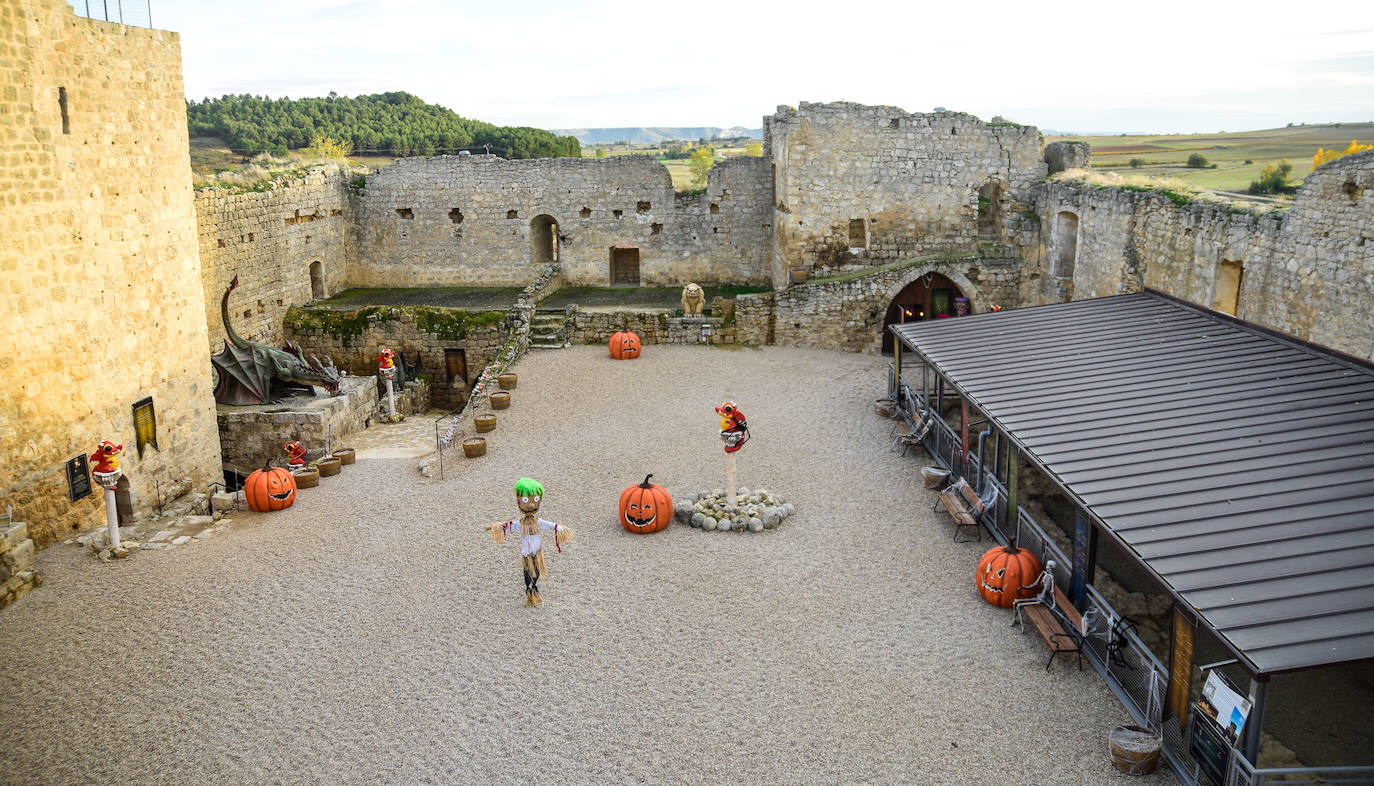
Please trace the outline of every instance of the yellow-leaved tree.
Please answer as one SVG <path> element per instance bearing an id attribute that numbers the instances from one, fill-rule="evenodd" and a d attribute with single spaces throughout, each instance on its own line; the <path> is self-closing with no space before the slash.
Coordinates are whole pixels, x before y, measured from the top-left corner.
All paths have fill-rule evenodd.
<path id="1" fill-rule="evenodd" d="M 689 170 L 691 174 L 693 184 L 698 188 L 705 187 L 709 171 L 715 165 L 714 148 L 709 146 L 695 148 L 692 153 L 689 160 Z"/>
<path id="2" fill-rule="evenodd" d="M 335 139 L 330 137 L 315 137 L 309 147 L 302 149 L 302 155 L 307 158 L 330 159 L 342 159 L 348 156 L 351 151 L 351 146 L 349 142 Z"/>
<path id="3" fill-rule="evenodd" d="M 1370 150 L 1374 150 L 1374 144 L 1367 144 L 1361 145 L 1356 140 L 1352 140 L 1349 146 L 1343 151 L 1319 149 L 1314 156 L 1314 168 L 1324 164 L 1352 154 Z"/>

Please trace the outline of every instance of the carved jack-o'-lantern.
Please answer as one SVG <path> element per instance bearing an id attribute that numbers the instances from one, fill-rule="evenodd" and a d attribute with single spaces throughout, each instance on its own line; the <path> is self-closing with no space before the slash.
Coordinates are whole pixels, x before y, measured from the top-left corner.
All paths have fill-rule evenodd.
<path id="1" fill-rule="evenodd" d="M 619 503 L 619 516 L 622 527 L 628 531 L 638 533 L 653 533 L 665 529 L 673 514 L 672 499 L 664 487 L 648 482 L 653 474 L 649 474 L 642 483 L 630 486 L 623 491 Z"/>
<path id="2" fill-rule="evenodd" d="M 633 331 L 624 330 L 614 333 L 611 337 L 609 343 L 610 356 L 615 359 L 633 359 L 639 357 L 641 350 L 640 338 Z"/>
<path id="3" fill-rule="evenodd" d="M 280 510 L 289 507 L 293 504 L 297 488 L 295 480 L 290 471 L 277 467 L 271 467 L 270 463 L 249 475 L 244 486 L 245 496 L 251 510 L 261 512 Z"/>
<path id="4" fill-rule="evenodd" d="M 980 594 L 992 605 L 1011 609 L 1016 599 L 1034 597 L 1038 588 L 1034 585 L 1042 570 L 1040 561 L 1029 551 L 1009 545 L 995 547 L 985 552 L 978 564 L 975 578 Z"/>

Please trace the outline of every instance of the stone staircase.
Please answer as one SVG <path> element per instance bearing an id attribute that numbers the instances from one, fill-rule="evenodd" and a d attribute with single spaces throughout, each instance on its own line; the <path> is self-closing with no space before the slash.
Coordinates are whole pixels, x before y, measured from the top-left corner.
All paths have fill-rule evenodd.
<path id="1" fill-rule="evenodd" d="M 17 600 L 33 588 L 42 584 L 42 576 L 34 568 L 34 560 L 35 550 L 33 542 L 29 537 L 27 524 L 22 522 L 16 523 L 6 520 L 0 527 L 0 609 Z"/>
<path id="2" fill-rule="evenodd" d="M 570 345 L 569 337 L 568 312 L 561 310 L 537 311 L 531 316 L 530 334 L 530 349 L 562 349 Z"/>

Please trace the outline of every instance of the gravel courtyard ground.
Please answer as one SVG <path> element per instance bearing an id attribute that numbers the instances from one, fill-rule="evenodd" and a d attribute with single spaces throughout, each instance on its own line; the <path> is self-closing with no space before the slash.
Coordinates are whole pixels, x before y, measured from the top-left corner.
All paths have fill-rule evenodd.
<path id="1" fill-rule="evenodd" d="M 0 615 L 0 776 L 5 783 L 959 783 L 1175 783 L 1167 771 L 1137 780 L 1112 769 L 1105 737 L 1129 716 L 1093 671 L 1062 658 L 1046 673 L 1044 642 L 1008 627 L 1010 613 L 989 606 L 973 591 L 973 565 L 988 543 L 951 543 L 951 526 L 915 473 L 925 459 L 889 450 L 889 422 L 873 413 L 888 361 L 877 357 L 790 348 L 743 349 L 649 346 L 639 360 L 616 362 L 599 346 L 535 353 L 519 363 L 520 382 L 479 460 L 450 454 L 444 480 L 422 478 L 396 434 L 432 439 L 432 423 L 377 426 L 353 439 L 359 461 L 277 514 L 234 513 L 227 532 L 206 540 L 105 565 L 74 545 L 55 545 L 38 556 L 48 581 Z M 614 520 L 619 492 L 650 473 L 675 496 L 725 485 L 714 405 L 733 398 L 748 417 L 753 436 L 738 458 L 740 486 L 769 489 L 795 505 L 797 515 L 762 533 L 705 533 L 676 523 L 657 535 L 629 535 Z M 516 516 L 512 483 L 526 474 L 546 485 L 542 517 L 571 525 L 576 536 L 559 555 L 549 542 L 544 606 L 525 608 L 515 543 L 492 544 L 481 526 Z"/>

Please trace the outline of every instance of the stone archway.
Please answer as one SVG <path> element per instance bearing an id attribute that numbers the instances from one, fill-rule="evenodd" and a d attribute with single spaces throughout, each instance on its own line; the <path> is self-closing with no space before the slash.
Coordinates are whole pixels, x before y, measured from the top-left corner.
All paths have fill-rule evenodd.
<path id="1" fill-rule="evenodd" d="M 975 285 L 962 273 L 950 271 L 938 272 L 932 268 L 920 268 L 887 292 L 887 305 L 878 345 L 881 352 L 887 355 L 893 351 L 893 338 L 887 326 L 898 323 L 955 317 L 961 306 L 960 299 L 967 307 L 966 314 L 976 313 L 980 297 Z"/>
<path id="2" fill-rule="evenodd" d="M 542 214 L 533 218 L 530 223 L 531 261 L 535 264 L 547 264 L 559 260 L 558 223 L 554 218 L 546 214 Z"/>

